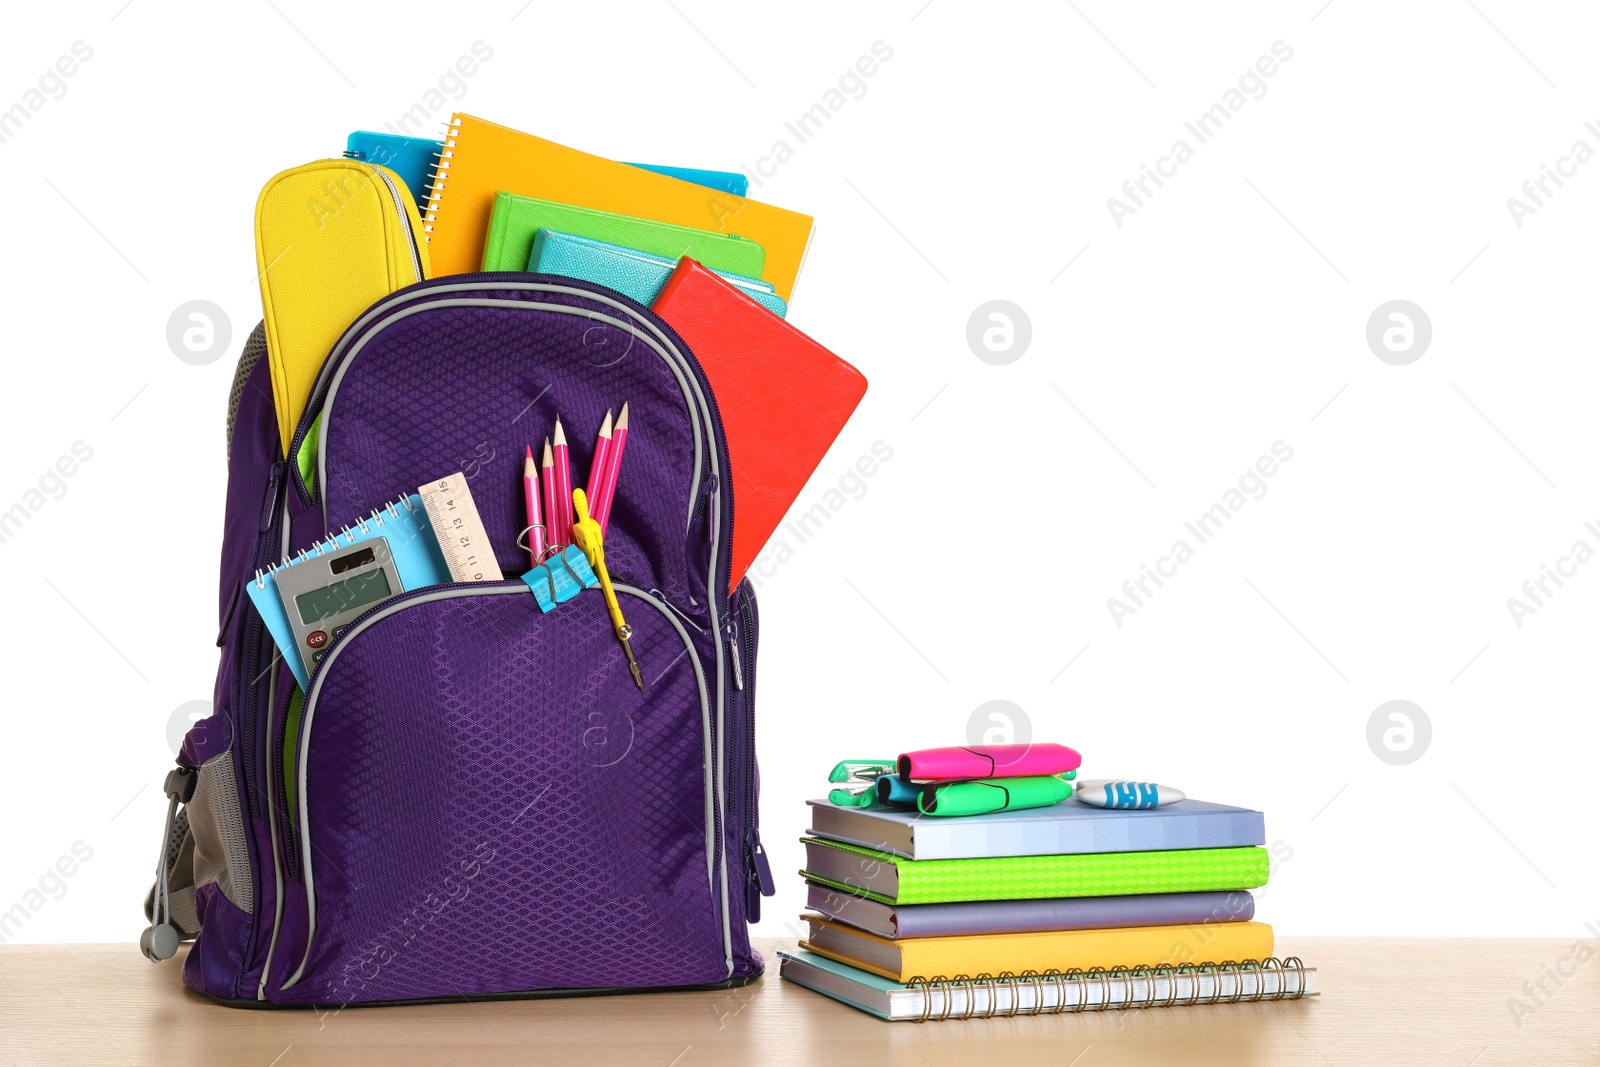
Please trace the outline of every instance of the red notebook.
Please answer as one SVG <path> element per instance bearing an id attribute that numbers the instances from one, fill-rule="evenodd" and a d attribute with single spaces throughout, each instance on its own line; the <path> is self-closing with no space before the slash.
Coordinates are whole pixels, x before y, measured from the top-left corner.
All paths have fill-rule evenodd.
<path id="1" fill-rule="evenodd" d="M 867 382 L 858 370 L 688 257 L 683 258 L 651 307 L 686 341 L 700 362 L 716 396 L 728 443 L 735 507 L 730 586 L 736 586 L 780 523 L 865 393 Z"/>

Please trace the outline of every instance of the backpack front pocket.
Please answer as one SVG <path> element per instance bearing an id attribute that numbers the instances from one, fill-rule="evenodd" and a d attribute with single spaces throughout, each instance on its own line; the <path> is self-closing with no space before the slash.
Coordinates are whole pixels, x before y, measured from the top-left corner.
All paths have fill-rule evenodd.
<path id="1" fill-rule="evenodd" d="M 300 853 L 309 929 L 302 956 L 274 1000 L 349 1003 L 576 988 L 642 988 L 719 982 L 729 976 L 728 948 L 713 888 L 716 823 L 709 745 L 712 695 L 694 643 L 666 606 L 633 588 L 618 586 L 646 686 L 636 689 L 598 591 L 584 593 L 545 617 L 521 581 L 435 587 L 399 598 L 369 613 L 333 645 L 312 681 L 301 722 L 295 778 L 299 815 L 289 846 Z"/>

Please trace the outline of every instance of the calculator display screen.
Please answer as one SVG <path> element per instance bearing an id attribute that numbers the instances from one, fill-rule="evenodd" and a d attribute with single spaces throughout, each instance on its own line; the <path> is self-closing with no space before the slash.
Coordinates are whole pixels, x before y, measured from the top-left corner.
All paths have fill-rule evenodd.
<path id="1" fill-rule="evenodd" d="M 352 609 L 372 604 L 391 595 L 391 587 L 384 569 L 374 569 L 294 597 L 295 603 L 302 622 L 308 624 L 347 612 Z"/>

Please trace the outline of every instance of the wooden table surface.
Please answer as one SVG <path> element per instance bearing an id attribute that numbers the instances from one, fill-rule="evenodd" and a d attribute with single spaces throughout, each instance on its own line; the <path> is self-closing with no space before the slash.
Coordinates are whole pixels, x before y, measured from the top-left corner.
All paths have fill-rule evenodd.
<path id="1" fill-rule="evenodd" d="M 1302 1001 L 923 1024 L 885 1023 L 778 978 L 771 949 L 793 942 L 759 942 L 770 964 L 767 979 L 732 991 L 358 1009 L 320 1014 L 307 1010 L 255 1011 L 220 1007 L 180 986 L 179 959 L 153 966 L 131 945 L 32 945 L 0 947 L 0 1064 L 112 1064 L 214 1067 L 453 1063 L 500 1065 L 591 1063 L 688 1067 L 695 1064 L 813 1064 L 819 1067 L 1028 1064 L 1079 1067 L 1199 1064 L 1444 1065 L 1455 1066 L 1600 1064 L 1600 958 L 1579 961 L 1569 940 L 1282 939 L 1280 954 L 1298 954 L 1317 969 L 1321 997 Z M 1522 988 L 1558 971 L 1571 974 L 1549 979 L 1538 1003 Z M 1530 1010 L 1514 1014 L 1513 998 Z"/>

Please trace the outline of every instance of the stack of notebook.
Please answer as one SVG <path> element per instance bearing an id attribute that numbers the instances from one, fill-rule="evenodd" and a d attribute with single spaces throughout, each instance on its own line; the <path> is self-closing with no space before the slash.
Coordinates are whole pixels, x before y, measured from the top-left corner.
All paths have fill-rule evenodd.
<path id="1" fill-rule="evenodd" d="M 813 800 L 811 836 L 805 838 L 809 934 L 797 952 L 780 951 L 782 977 L 888 1019 L 925 1019 L 1305 996 L 1310 974 L 1297 960 L 1276 960 L 1271 926 L 1255 921 L 1253 889 L 1267 883 L 1263 816 L 1256 811 L 1188 799 L 1150 811 L 1107 810 L 1069 801 L 1049 807 L 962 818 L 931 818 L 912 812 L 840 806 Z"/>

